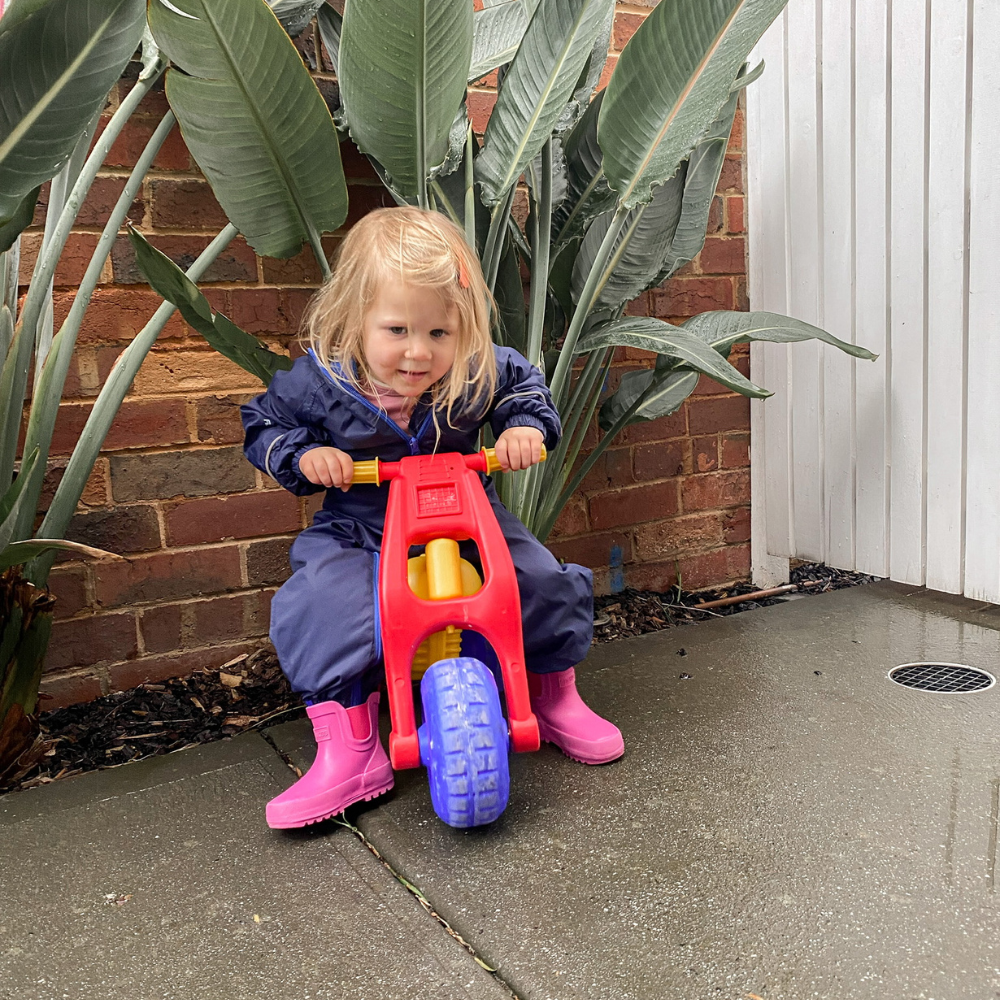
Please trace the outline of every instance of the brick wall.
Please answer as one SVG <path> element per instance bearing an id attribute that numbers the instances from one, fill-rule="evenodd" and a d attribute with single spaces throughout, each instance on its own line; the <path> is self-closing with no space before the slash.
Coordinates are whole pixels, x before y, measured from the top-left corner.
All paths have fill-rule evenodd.
<path id="1" fill-rule="evenodd" d="M 288 573 L 287 552 L 295 533 L 308 523 L 320 501 L 290 496 L 243 461 L 238 405 L 261 388 L 252 377 L 214 352 L 176 316 L 167 325 L 134 382 L 91 477 L 68 537 L 129 556 L 122 564 L 64 561 L 55 567 L 50 583 L 59 600 L 43 686 L 51 708 L 225 662 L 265 642 L 270 598 Z M 669 418 L 634 426 L 608 451 L 560 519 L 550 547 L 557 555 L 592 566 L 599 590 L 625 585 L 665 590 L 680 577 L 688 590 L 731 581 L 749 574 L 749 413 L 747 401 L 703 381 L 681 410 Z M 61 406 L 48 477 L 50 496 L 96 395 L 116 357 L 154 312 L 159 298 L 141 283 L 127 237 L 120 236 L 87 313 Z M 638 313 L 678 319 L 712 308 L 746 308 L 742 186 L 743 113 L 738 114 L 704 253 L 667 286 L 646 294 L 631 307 Z M 320 277 L 308 251 L 288 261 L 261 260 L 238 238 L 211 268 L 202 284 L 213 305 L 274 349 L 292 351 L 302 309 Z M 161 151 L 129 215 L 155 246 L 186 267 L 227 221 L 175 129 Z M 64 317 L 104 221 L 133 163 L 167 107 L 161 90 L 148 96 L 114 148 L 80 215 L 56 278 L 56 324 Z M 349 142 L 341 145 L 352 205 L 348 225 L 373 207 L 391 203 L 380 183 Z M 620 4 L 606 74 L 647 10 L 643 4 Z M 476 128 L 482 131 L 495 98 L 488 78 L 471 90 L 469 104 Z M 23 238 L 22 280 L 27 281 L 42 234 L 37 223 Z M 651 364 L 651 355 L 621 349 L 612 375 Z M 108 116 L 134 79 L 134 66 L 112 97 Z M 298 44 L 308 62 L 316 57 L 315 38 L 303 37 Z M 328 63 L 317 67 L 321 89 L 333 86 Z"/>

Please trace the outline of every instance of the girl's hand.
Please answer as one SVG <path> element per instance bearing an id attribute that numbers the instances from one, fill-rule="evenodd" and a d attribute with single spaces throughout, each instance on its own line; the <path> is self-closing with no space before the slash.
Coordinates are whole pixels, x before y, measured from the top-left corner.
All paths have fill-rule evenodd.
<path id="1" fill-rule="evenodd" d="M 306 450 L 298 460 L 299 469 L 309 482 L 329 488 L 339 488 L 346 492 L 352 481 L 354 468 L 353 461 L 349 455 L 337 448 L 321 446 Z"/>
<path id="2" fill-rule="evenodd" d="M 541 450 L 544 439 L 542 431 L 534 427 L 524 426 L 509 427 L 496 440 L 495 453 L 504 471 L 525 469 L 541 461 Z"/>

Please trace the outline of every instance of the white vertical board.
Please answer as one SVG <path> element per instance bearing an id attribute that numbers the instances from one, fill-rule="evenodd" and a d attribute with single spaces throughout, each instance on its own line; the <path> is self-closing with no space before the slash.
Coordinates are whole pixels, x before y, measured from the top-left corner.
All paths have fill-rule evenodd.
<path id="1" fill-rule="evenodd" d="M 856 0 L 854 30 L 855 52 L 855 155 L 854 162 L 856 253 L 854 263 L 855 341 L 879 355 L 878 362 L 855 362 L 856 483 L 855 488 L 856 559 L 854 565 L 844 567 L 879 576 L 888 575 L 888 397 L 886 379 L 888 356 L 888 125 L 887 110 L 888 84 L 888 6 L 876 0 Z"/>
<path id="2" fill-rule="evenodd" d="M 794 0 L 787 8 L 787 33 L 785 47 L 787 82 L 788 213 L 789 257 L 788 313 L 796 318 L 818 325 L 821 321 L 820 245 L 819 238 L 820 220 L 819 159 L 820 125 L 818 113 L 818 0 Z M 823 417 L 822 366 L 819 345 L 814 342 L 799 343 L 790 353 L 791 500 L 793 524 L 792 535 L 797 553 L 804 558 L 822 560 L 824 556 L 822 439 Z"/>
<path id="3" fill-rule="evenodd" d="M 924 583 L 924 473 L 926 292 L 925 277 L 926 230 L 925 151 L 926 47 L 926 19 L 929 0 L 893 0 L 891 7 L 890 156 L 890 349 L 885 361 L 891 398 L 889 431 L 890 461 L 889 569 L 892 579 L 917 585 Z"/>
<path id="4" fill-rule="evenodd" d="M 973 52 L 969 181 L 971 206 L 968 314 L 968 414 L 965 563 L 965 595 L 992 602 L 1000 602 L 1000 388 L 1000 299 L 998 295 L 1000 248 L 1000 178 L 996 169 L 1000 159 L 1000 123 L 997 116 L 997 103 L 1000 92 L 1000 62 L 996 57 L 996 44 L 1000 34 L 1000 5 L 994 0 L 975 0 L 973 7 Z"/>
<path id="5" fill-rule="evenodd" d="M 785 203 L 785 174 L 784 57 L 785 17 L 783 13 L 763 36 L 751 57 L 751 66 L 764 59 L 767 69 L 763 77 L 747 91 L 748 190 L 753 193 L 747 199 L 749 250 L 749 289 L 756 308 L 787 313 L 787 244 L 784 212 L 765 211 L 765 206 Z M 791 553 L 788 446 L 788 354 L 786 344 L 751 343 L 751 378 L 775 393 L 766 400 L 751 400 L 751 487 L 753 495 L 762 499 L 751 506 L 751 547 L 753 580 L 762 587 L 788 580 L 788 558 Z M 781 117 L 777 128 L 765 126 L 764 109 Z"/>
<path id="6" fill-rule="evenodd" d="M 766 456 L 766 479 L 754 478 L 754 523 L 767 525 L 768 538 L 755 549 L 772 554 L 787 542 L 790 557 L 823 559 L 832 564 L 1000 603 L 1000 312 L 996 291 L 1000 253 L 1000 132 L 996 112 L 1000 96 L 1000 73 L 994 51 L 1000 32 L 1000 2 L 984 0 L 790 0 L 782 25 L 780 72 L 768 56 L 770 83 L 748 98 L 751 306 L 756 309 L 781 309 L 879 353 L 878 362 L 851 361 L 826 348 L 796 344 L 788 348 L 787 426 L 766 417 L 753 425 L 754 455 Z M 773 387 L 774 373 L 761 349 L 763 383 Z M 787 486 L 771 477 L 787 462 Z M 779 273 L 785 275 L 784 303 L 778 300 Z M 780 231 L 787 236 L 783 246 L 767 246 Z"/>
<path id="7" fill-rule="evenodd" d="M 931 10 L 928 108 L 927 329 L 926 486 L 926 586 L 957 594 L 963 590 L 963 532 L 965 493 L 965 357 L 967 349 L 966 152 L 968 133 L 967 96 L 969 30 L 967 5 L 935 3 Z"/>
<path id="8" fill-rule="evenodd" d="M 842 340 L 854 342 L 854 291 L 853 280 L 854 240 L 854 45 L 852 33 L 854 0 L 822 0 L 821 16 L 822 114 L 822 315 L 819 324 Z M 854 493 L 855 489 L 854 360 L 840 352 L 820 349 L 823 376 L 824 421 L 823 425 L 824 509 L 825 535 L 823 549 L 823 560 L 833 565 L 854 567 Z"/>

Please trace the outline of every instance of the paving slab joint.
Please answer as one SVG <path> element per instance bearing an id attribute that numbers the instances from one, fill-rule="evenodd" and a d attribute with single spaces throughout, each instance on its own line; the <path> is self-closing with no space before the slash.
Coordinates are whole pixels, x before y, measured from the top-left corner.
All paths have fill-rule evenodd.
<path id="1" fill-rule="evenodd" d="M 421 890 L 393 867 L 384 857 L 378 849 L 364 834 L 361 830 L 347 819 L 346 814 L 342 813 L 332 818 L 333 822 L 350 830 L 359 840 L 388 871 L 417 901 L 429 916 L 433 919 L 465 950 L 469 953 L 476 963 L 492 975 L 510 994 L 512 1000 L 521 1000 L 497 968 L 489 965 L 477 954 L 473 946 L 467 941 L 436 911 L 430 901 Z"/>

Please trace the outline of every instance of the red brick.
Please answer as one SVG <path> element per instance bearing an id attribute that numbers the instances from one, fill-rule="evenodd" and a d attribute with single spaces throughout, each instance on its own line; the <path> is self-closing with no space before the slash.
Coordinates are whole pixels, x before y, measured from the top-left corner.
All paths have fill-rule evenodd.
<path id="1" fill-rule="evenodd" d="M 650 293 L 646 290 L 628 304 L 626 310 L 626 315 L 633 316 L 647 316 L 651 315 L 652 301 Z"/>
<path id="2" fill-rule="evenodd" d="M 107 344 L 119 341 L 131 341 L 143 328 L 163 301 L 159 295 L 148 289 L 124 289 L 104 287 L 96 289 L 82 323 L 78 337 L 78 344 Z M 187 336 L 187 327 L 175 311 L 160 334 L 160 338 L 183 337 Z M 73 295 L 66 295 L 56 303 L 56 320 L 57 326 L 65 316 L 72 302 Z"/>
<path id="3" fill-rule="evenodd" d="M 253 397 L 249 394 L 239 392 L 238 394 L 205 396 L 193 401 L 197 431 L 197 440 L 202 443 L 229 444 L 241 443 L 245 437 L 240 415 L 240 405 Z"/>
<path id="4" fill-rule="evenodd" d="M 123 402 L 109 430 L 103 449 L 107 451 L 156 446 L 189 442 L 189 437 L 184 402 L 179 399 L 133 399 Z M 77 442 L 93 407 L 92 403 L 61 405 L 53 434 L 51 450 L 54 455 L 69 454 Z"/>
<path id="5" fill-rule="evenodd" d="M 159 120 L 169 109 L 169 105 L 166 99 L 165 90 L 165 77 L 161 76 L 152 86 L 140 102 L 136 110 L 135 115 L 155 115 Z M 119 101 L 123 101 L 137 81 L 142 64 L 134 58 L 126 67 L 118 82 L 117 86 Z"/>
<path id="6" fill-rule="evenodd" d="M 212 497 L 184 502 L 166 509 L 165 516 L 168 545 L 179 546 L 213 542 L 231 538 L 246 538 L 299 530 L 301 523 L 299 499 L 285 490 L 277 491 L 269 490 L 223 497 Z"/>
<path id="7" fill-rule="evenodd" d="M 743 161 L 741 156 L 731 154 L 726 156 L 722 169 L 717 190 L 722 193 L 731 191 L 744 194 L 743 185 Z"/>
<path id="8" fill-rule="evenodd" d="M 742 107 L 738 107 L 735 114 L 727 149 L 731 152 L 738 152 L 742 151 L 744 146 L 745 124 L 744 112 Z"/>
<path id="9" fill-rule="evenodd" d="M 750 308 L 748 295 L 747 282 L 746 277 L 737 277 L 735 285 L 735 303 L 734 308 L 739 311 L 748 312 Z"/>
<path id="10" fill-rule="evenodd" d="M 47 585 L 49 589 L 56 597 L 55 614 L 56 619 L 66 618 L 75 615 L 89 606 L 86 587 L 87 569 L 82 566 L 56 566 L 50 573 Z"/>
<path id="11" fill-rule="evenodd" d="M 692 398 L 687 401 L 689 416 L 689 428 L 692 435 L 711 433 L 732 430 L 749 430 L 750 422 L 750 413 L 749 398 L 738 395 L 729 396 Z"/>
<path id="12" fill-rule="evenodd" d="M 649 421 L 641 421 L 626 427 L 617 440 L 619 444 L 629 444 L 664 440 L 685 435 L 687 431 L 687 405 L 683 404 L 675 413 Z"/>
<path id="13" fill-rule="evenodd" d="M 376 172 L 367 157 L 359 151 L 354 142 L 349 139 L 340 143 L 340 154 L 345 177 L 351 180 L 366 180 L 381 183 Z"/>
<path id="14" fill-rule="evenodd" d="M 704 473 L 718 469 L 719 460 L 718 435 L 695 438 L 692 443 L 694 473 Z"/>
<path id="15" fill-rule="evenodd" d="M 553 540 L 563 537 L 582 534 L 589 530 L 585 499 L 576 493 L 562 509 L 554 525 L 549 537 Z"/>
<path id="16" fill-rule="evenodd" d="M 718 196 L 714 196 L 710 208 L 706 230 L 707 233 L 717 233 L 723 230 L 723 219 L 724 211 L 722 198 Z"/>
<path id="17" fill-rule="evenodd" d="M 733 472 L 723 472 L 692 476 L 685 479 L 681 487 L 681 494 L 683 510 L 689 512 L 736 506 L 750 502 L 750 479 L 747 469 Z"/>
<path id="18" fill-rule="evenodd" d="M 71 232 L 68 237 L 62 253 L 55 269 L 54 282 L 55 286 L 78 286 L 92 258 L 99 239 L 98 234 Z M 21 238 L 21 249 L 19 279 L 20 284 L 25 285 L 29 283 L 42 240 L 42 233 L 25 232 Z"/>
<path id="19" fill-rule="evenodd" d="M 306 307 L 314 293 L 314 289 L 296 288 L 286 288 L 283 293 L 284 301 L 284 310 L 288 320 L 288 330 L 292 333 L 299 333 L 302 328 L 302 317 Z M 290 355 L 293 359 L 303 353 L 302 345 L 294 340 L 290 345 Z"/>
<path id="20" fill-rule="evenodd" d="M 597 86 L 597 90 L 606 88 L 614 71 L 618 57 L 615 55 L 609 55 L 606 62 Z"/>
<path id="21" fill-rule="evenodd" d="M 283 260 L 272 258 L 260 258 L 263 278 L 267 284 L 306 284 L 319 287 L 323 279 L 322 272 L 311 247 L 306 245 L 299 253 L 292 257 Z"/>
<path id="22" fill-rule="evenodd" d="M 645 19 L 645 15 L 629 13 L 619 11 L 615 13 L 612 42 L 613 49 L 620 52 L 625 46 Z"/>
<path id="23" fill-rule="evenodd" d="M 84 703 L 95 700 L 103 695 L 102 685 L 98 677 L 88 671 L 63 674 L 43 675 L 40 687 L 41 700 L 39 706 L 42 711 L 47 712 L 72 705 Z"/>
<path id="24" fill-rule="evenodd" d="M 673 440 L 641 445 L 635 448 L 634 461 L 635 478 L 639 481 L 674 477 L 689 472 L 691 467 L 690 446 L 686 440 Z"/>
<path id="25" fill-rule="evenodd" d="M 616 531 L 602 534 L 592 534 L 548 543 L 546 547 L 558 558 L 568 562 L 590 567 L 608 566 L 612 548 L 616 544 L 622 548 L 623 562 L 631 562 L 633 558 L 632 543 L 628 535 Z"/>
<path id="26" fill-rule="evenodd" d="M 750 465 L 750 434 L 724 434 L 722 445 L 722 468 L 728 468 L 742 467 Z"/>
<path id="27" fill-rule="evenodd" d="M 726 199 L 726 211 L 728 222 L 727 226 L 728 232 L 735 234 L 741 234 L 746 232 L 744 209 L 745 205 L 743 196 L 733 196 Z"/>
<path id="28" fill-rule="evenodd" d="M 126 178 L 101 175 L 95 178 L 75 221 L 74 228 L 104 228 L 125 186 Z M 41 191 L 36 208 L 36 217 L 40 225 L 44 220 L 44 211 L 48 208 L 49 189 L 50 185 L 46 183 Z M 141 193 L 138 193 L 126 216 L 136 224 L 142 221 L 144 209 Z"/>
<path id="29" fill-rule="evenodd" d="M 244 458 L 240 448 L 225 447 L 221 448 L 205 448 L 137 455 L 114 455 L 110 460 L 113 492 L 116 501 L 121 502 L 189 497 L 213 496 L 222 493 L 242 493 L 255 487 L 256 473 Z"/>
<path id="30" fill-rule="evenodd" d="M 283 583 L 292 574 L 289 562 L 289 549 L 295 537 L 289 536 L 283 536 L 250 543 L 246 546 L 247 583 L 251 586 L 265 586 Z"/>
<path id="31" fill-rule="evenodd" d="M 747 506 L 723 514 L 723 534 L 725 542 L 729 544 L 751 541 L 751 508 Z"/>
<path id="32" fill-rule="evenodd" d="M 249 638 L 266 636 L 269 628 L 269 613 L 270 601 L 273 591 L 259 591 L 257 592 L 217 598 L 188 604 L 187 613 L 191 618 L 190 629 L 185 636 L 186 644 L 199 646 L 228 641 L 241 641 Z"/>
<path id="33" fill-rule="evenodd" d="M 113 144 L 104 162 L 104 167 L 120 167 L 132 169 L 135 165 L 160 121 L 161 115 L 156 118 L 145 118 L 135 115 L 125 126 Z M 182 139 L 179 128 L 175 125 L 154 159 L 153 166 L 162 170 L 189 170 L 192 162 L 187 148 Z M 94 140 L 102 134 L 110 118 L 101 117 Z"/>
<path id="34" fill-rule="evenodd" d="M 216 669 L 236 657 L 260 648 L 261 641 L 253 641 L 212 646 L 171 655 L 143 657 L 129 662 L 113 664 L 108 667 L 111 691 L 121 691 L 130 690 L 143 683 L 153 683 L 175 678 L 188 676 L 196 670 Z"/>
<path id="35" fill-rule="evenodd" d="M 655 562 L 679 556 L 703 551 L 723 544 L 723 515 L 714 513 L 673 518 L 669 520 L 640 526 L 636 529 L 635 549 L 637 560 Z"/>
<path id="36" fill-rule="evenodd" d="M 181 645 L 182 612 L 185 606 L 181 604 L 166 604 L 147 608 L 139 613 L 139 625 L 146 653 L 165 653 L 178 649 Z"/>
<path id="37" fill-rule="evenodd" d="M 92 510 L 77 514 L 72 518 L 66 534 L 67 539 L 120 554 L 154 550 L 161 547 L 158 517 L 155 510 L 150 504 L 137 504 L 126 506 Z"/>
<path id="38" fill-rule="evenodd" d="M 699 258 L 702 271 L 708 274 L 744 274 L 746 270 L 745 251 L 745 240 L 740 237 L 707 237 Z"/>
<path id="39" fill-rule="evenodd" d="M 725 548 L 689 556 L 678 560 L 678 571 L 681 585 L 684 590 L 694 591 L 728 582 L 732 579 L 727 573 L 727 560 Z"/>
<path id="40" fill-rule="evenodd" d="M 636 589 L 664 593 L 676 585 L 677 581 L 677 569 L 675 560 L 657 563 L 635 563 L 626 567 L 624 573 L 626 586 Z"/>
<path id="41" fill-rule="evenodd" d="M 694 316 L 706 311 L 732 309 L 734 304 L 733 286 L 729 279 L 718 277 L 674 277 L 665 286 L 653 290 L 656 316 L 664 318 Z"/>
<path id="42" fill-rule="evenodd" d="M 469 117 L 472 123 L 474 132 L 480 135 L 484 133 L 497 98 L 496 92 L 469 90 L 467 94 L 467 108 Z"/>
<path id="43" fill-rule="evenodd" d="M 240 560 L 238 546 L 230 545 L 182 551 L 166 551 L 133 558 L 123 563 L 105 563 L 95 569 L 97 602 L 102 606 L 110 607 L 142 602 L 161 601 L 234 590 L 240 587 Z"/>
<path id="44" fill-rule="evenodd" d="M 635 487 L 629 489 L 597 494 L 589 498 L 590 521 L 595 530 L 630 525 L 652 520 L 657 520 L 674 515 L 678 511 L 677 488 L 675 481 Z"/>
<path id="45" fill-rule="evenodd" d="M 388 190 L 380 183 L 363 183 L 357 182 L 349 184 L 348 190 L 349 198 L 349 211 L 344 227 L 349 227 L 371 211 L 377 208 L 395 206 L 395 202 Z"/>
<path id="46" fill-rule="evenodd" d="M 100 614 L 54 622 L 44 669 L 53 671 L 75 667 L 90 666 L 96 663 L 134 658 L 138 652 L 134 614 L 130 611 L 125 613 Z"/>
<path id="47" fill-rule="evenodd" d="M 282 298 L 280 290 L 275 287 L 249 287 L 230 290 L 231 303 L 229 317 L 240 328 L 250 334 L 284 333 L 292 332 L 288 317 L 282 306 Z"/>
<path id="48" fill-rule="evenodd" d="M 164 229 L 176 228 L 188 230 L 193 229 L 205 229 L 218 230 L 228 224 L 228 218 L 216 199 L 207 181 L 196 179 L 179 179 L 159 178 L 147 182 L 152 204 L 151 220 L 154 227 Z"/>
<path id="49" fill-rule="evenodd" d="M 701 375 L 691 396 L 719 395 L 731 394 L 732 390 L 725 386 L 720 385 L 718 382 L 706 375 Z"/>
<path id="50" fill-rule="evenodd" d="M 243 240 L 239 238 L 232 241 L 207 269 L 198 283 L 225 282 L 256 282 L 258 275 L 256 254 Z M 168 257 L 183 270 L 187 270 L 211 242 L 208 236 L 144 234 L 149 243 Z M 145 279 L 136 263 L 134 250 L 128 236 L 122 235 L 117 238 L 112 248 L 111 257 L 115 282 L 119 284 L 145 284 Z"/>

